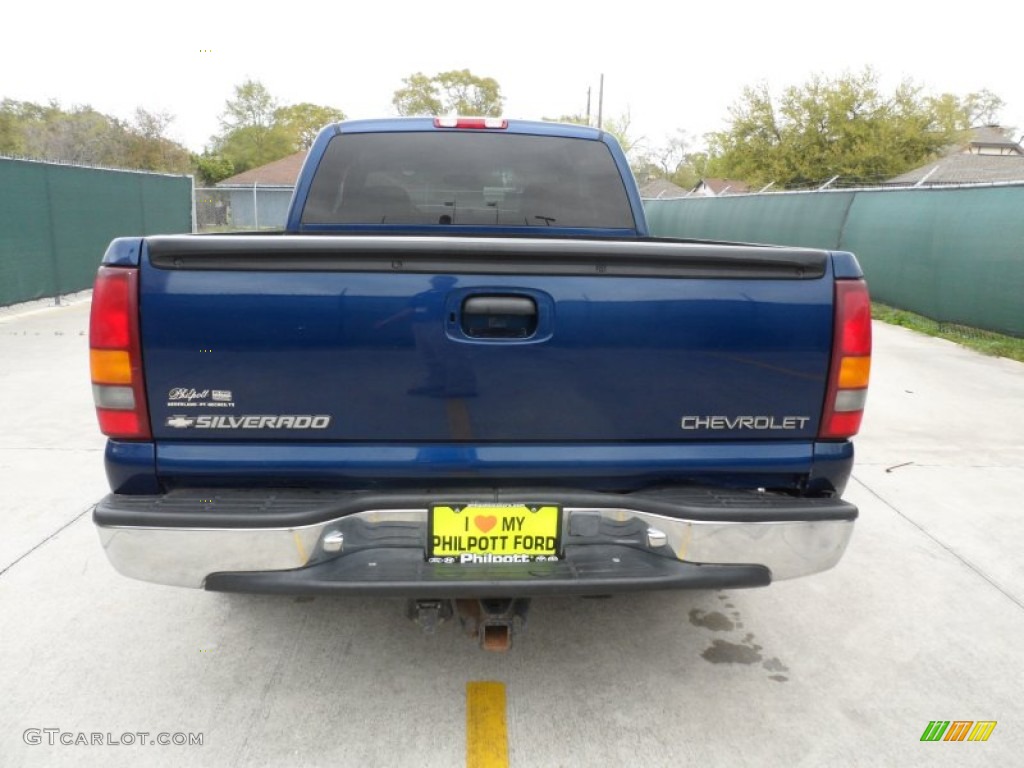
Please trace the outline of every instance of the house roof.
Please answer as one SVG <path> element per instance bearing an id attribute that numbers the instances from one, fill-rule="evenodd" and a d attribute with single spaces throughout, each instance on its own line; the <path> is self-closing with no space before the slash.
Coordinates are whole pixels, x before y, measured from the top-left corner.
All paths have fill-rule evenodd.
<path id="1" fill-rule="evenodd" d="M 913 184 L 923 180 L 928 184 L 975 183 L 1019 181 L 1024 182 L 1024 155 L 955 154 L 944 157 L 891 179 L 891 183 Z"/>
<path id="2" fill-rule="evenodd" d="M 709 189 L 716 195 L 727 194 L 739 194 L 748 193 L 750 190 L 749 186 L 744 182 L 736 180 L 716 178 L 703 178 L 697 188 L 702 184 Z"/>
<path id="3" fill-rule="evenodd" d="M 255 185 L 274 186 L 294 186 L 303 163 L 308 152 L 304 150 L 259 167 L 250 169 L 244 172 L 223 180 L 215 185 L 219 187 L 245 186 L 250 187 Z"/>
<path id="4" fill-rule="evenodd" d="M 649 199 L 667 199 L 684 197 L 688 194 L 687 190 L 665 179 L 658 178 L 648 181 L 640 186 L 640 194 L 642 198 Z"/>
<path id="5" fill-rule="evenodd" d="M 988 125 L 972 128 L 969 145 L 975 147 L 997 147 L 1010 149 L 1018 154 L 1024 155 L 1024 150 L 1016 140 L 1007 134 L 1005 129 L 997 125 Z"/>

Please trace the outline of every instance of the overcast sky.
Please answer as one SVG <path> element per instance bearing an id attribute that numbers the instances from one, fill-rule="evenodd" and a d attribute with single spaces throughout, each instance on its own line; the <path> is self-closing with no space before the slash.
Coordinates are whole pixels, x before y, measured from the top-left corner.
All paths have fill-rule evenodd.
<path id="1" fill-rule="evenodd" d="M 261 81 L 281 104 L 311 102 L 339 107 L 351 117 L 392 116 L 391 96 L 406 75 L 466 68 L 499 81 L 509 117 L 537 118 L 584 111 L 588 86 L 594 87 L 594 113 L 599 75 L 605 73 L 605 116 L 631 112 L 633 133 L 655 146 L 682 128 L 696 146 L 705 132 L 720 129 L 744 86 L 764 81 L 776 92 L 818 73 L 829 76 L 873 66 L 887 91 L 908 77 L 931 92 L 966 93 L 988 87 L 1007 103 L 1001 121 L 1024 133 L 1024 74 L 1016 56 L 1022 45 L 1019 3 L 994 0 L 978 5 L 862 0 L 856 3 L 792 0 L 686 3 L 637 0 L 602 5 L 529 0 L 487 1 L 316 3 L 300 0 L 269 4 L 185 0 L 155 4 L 98 1 L 86 3 L 19 2 L 4 9 L 0 57 L 0 97 L 41 102 L 54 98 L 67 108 L 80 103 L 125 119 L 139 106 L 175 115 L 169 134 L 198 152 L 219 129 L 217 118 L 236 85 L 250 77 Z"/>

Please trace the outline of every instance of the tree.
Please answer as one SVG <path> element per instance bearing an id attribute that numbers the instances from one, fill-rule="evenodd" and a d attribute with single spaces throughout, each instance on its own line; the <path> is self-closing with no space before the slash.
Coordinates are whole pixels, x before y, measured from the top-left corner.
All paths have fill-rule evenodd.
<path id="1" fill-rule="evenodd" d="M 921 164 L 961 138 L 960 131 L 970 127 L 972 116 L 993 116 L 1001 102 L 987 91 L 960 99 L 946 95 L 928 98 L 915 84 L 904 80 L 890 96 L 881 92 L 876 74 L 869 68 L 859 73 L 828 79 L 815 74 L 805 85 L 788 87 L 776 100 L 764 84 L 745 88 L 739 101 L 731 107 L 728 129 L 709 135 L 709 170 L 712 175 L 741 179 L 758 185 L 774 181 L 781 186 L 819 183 L 837 175 L 851 181 L 870 182 L 885 180 Z"/>
<path id="2" fill-rule="evenodd" d="M 211 142 L 202 156 L 200 172 L 210 183 L 223 179 L 222 173 L 229 167 L 236 173 L 266 164 L 303 149 L 308 149 L 320 128 L 329 123 L 344 119 L 344 113 L 340 109 L 309 103 L 290 105 L 280 105 L 260 81 L 247 80 L 234 88 L 234 98 L 227 100 L 220 118 L 222 133 L 211 138 Z"/>
<path id="3" fill-rule="evenodd" d="M 235 174 L 235 169 L 231 162 L 221 155 L 213 154 L 207 151 L 199 155 L 193 155 L 193 162 L 201 186 L 211 186 Z"/>
<path id="4" fill-rule="evenodd" d="M 686 133 L 681 129 L 677 129 L 673 135 L 669 137 L 665 144 L 652 149 L 648 154 L 657 167 L 663 177 L 669 177 L 677 171 L 686 161 L 687 155 L 688 139 Z"/>
<path id="5" fill-rule="evenodd" d="M 419 71 L 403 79 L 403 87 L 394 92 L 392 102 L 399 115 L 440 115 L 452 113 L 460 115 L 487 116 L 498 116 L 502 114 L 504 100 L 500 92 L 500 85 L 492 78 L 474 76 L 468 69 L 441 72 L 431 78 Z"/>
<path id="6" fill-rule="evenodd" d="M 88 106 L 77 106 L 66 112 L 52 101 L 48 106 L 36 112 L 39 118 L 26 120 L 23 126 L 25 152 L 28 156 L 58 162 L 116 167 L 123 164 L 124 128 L 114 119 L 100 113 Z"/>
<path id="7" fill-rule="evenodd" d="M 24 128 L 25 117 L 24 113 L 25 103 L 5 98 L 0 104 L 0 154 L 19 156 L 26 154 Z"/>
<path id="8" fill-rule="evenodd" d="M 1000 97 L 986 89 L 968 94 L 962 101 L 962 107 L 966 114 L 970 127 L 993 124 L 997 124 L 999 114 L 1005 105 Z"/>
<path id="9" fill-rule="evenodd" d="M 192 167 L 189 151 L 164 135 L 173 117 L 165 113 L 151 113 L 139 107 L 130 123 L 98 112 L 87 105 L 64 110 L 55 100 L 43 105 L 6 99 L 0 103 L 0 153 L 23 155 L 43 160 L 134 169 L 187 173 Z"/>
<path id="10" fill-rule="evenodd" d="M 274 117 L 278 105 L 264 85 L 258 81 L 247 80 L 234 88 L 234 98 L 226 101 L 224 112 L 219 116 L 223 133 L 212 138 L 212 150 L 209 154 L 219 156 L 228 161 L 238 173 L 273 161 L 291 153 L 293 145 L 285 131 L 275 124 Z"/>
<path id="11" fill-rule="evenodd" d="M 995 123 L 998 115 L 1004 105 L 1002 99 L 984 88 L 980 92 L 971 93 L 962 98 L 952 94 L 944 93 L 936 97 L 928 97 L 927 102 L 928 106 L 935 115 L 939 124 L 949 131 L 958 132 L 965 132 L 973 127 Z"/>
<path id="12" fill-rule="evenodd" d="M 168 125 L 174 120 L 173 116 L 167 113 L 151 113 L 139 106 L 135 112 L 133 122 L 125 128 L 123 161 L 129 167 L 158 171 L 180 173 L 188 173 L 193 167 L 190 153 L 182 146 L 168 139 L 165 135 Z"/>
<path id="13" fill-rule="evenodd" d="M 403 79 L 404 87 L 394 91 L 392 102 L 399 115 L 407 116 L 414 115 L 438 115 L 444 112 L 436 83 L 421 72 L 417 72 Z"/>
<path id="14" fill-rule="evenodd" d="M 292 142 L 286 133 L 278 127 L 246 126 L 234 129 L 223 136 L 214 138 L 210 154 L 220 156 L 229 162 L 238 173 L 267 164 L 290 154 L 294 151 Z"/>
<path id="15" fill-rule="evenodd" d="M 44 105 L 5 99 L 0 103 L 0 154 L 22 155 L 43 160 L 187 174 L 194 167 L 187 148 L 165 136 L 167 128 L 174 118 L 170 114 L 149 112 L 138 106 L 131 121 L 124 121 L 99 112 L 86 105 L 64 110 L 56 100 Z"/>
<path id="16" fill-rule="evenodd" d="M 344 120 L 346 116 L 340 109 L 305 102 L 294 105 L 277 108 L 274 113 L 274 121 L 289 137 L 296 151 L 309 148 L 321 128 L 331 123 Z"/>
<path id="17" fill-rule="evenodd" d="M 220 118 L 221 127 L 227 131 L 250 127 L 270 128 L 273 123 L 274 113 L 278 105 L 267 89 L 261 82 L 248 79 L 234 88 L 235 98 L 227 100 L 224 111 Z"/>
<path id="18" fill-rule="evenodd" d="M 634 173 L 638 180 L 645 181 L 659 178 L 663 178 L 685 189 L 692 189 L 704 177 L 707 163 L 707 153 L 690 150 L 690 141 L 683 129 L 678 129 L 662 145 L 656 146 L 643 153 L 634 167 Z"/>

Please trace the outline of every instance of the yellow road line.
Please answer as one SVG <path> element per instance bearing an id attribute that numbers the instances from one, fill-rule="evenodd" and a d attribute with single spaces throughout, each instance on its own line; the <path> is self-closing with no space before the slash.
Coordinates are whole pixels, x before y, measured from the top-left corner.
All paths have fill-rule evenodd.
<path id="1" fill-rule="evenodd" d="M 468 682 L 466 693 L 466 722 L 467 768 L 507 768 L 509 764 L 508 757 L 506 708 L 506 693 L 504 683 L 486 681 L 488 682 Z"/>

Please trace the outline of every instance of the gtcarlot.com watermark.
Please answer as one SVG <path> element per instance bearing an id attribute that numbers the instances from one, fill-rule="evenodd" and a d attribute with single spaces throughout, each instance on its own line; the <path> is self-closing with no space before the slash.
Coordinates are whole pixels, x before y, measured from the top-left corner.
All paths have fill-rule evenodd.
<path id="1" fill-rule="evenodd" d="M 26 745 L 73 746 L 203 746 L 204 733 L 133 732 L 127 731 L 119 733 L 102 732 L 66 731 L 59 728 L 28 728 L 21 734 Z"/>

